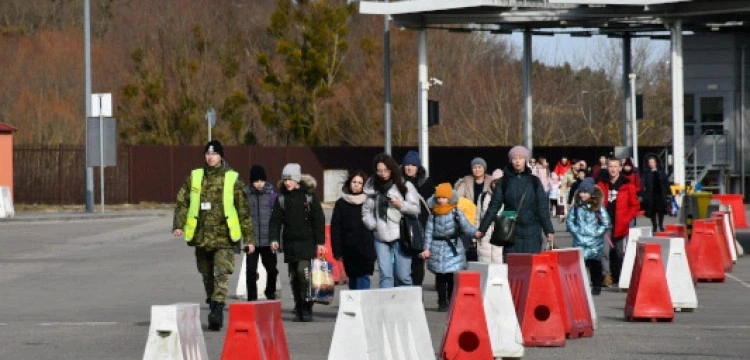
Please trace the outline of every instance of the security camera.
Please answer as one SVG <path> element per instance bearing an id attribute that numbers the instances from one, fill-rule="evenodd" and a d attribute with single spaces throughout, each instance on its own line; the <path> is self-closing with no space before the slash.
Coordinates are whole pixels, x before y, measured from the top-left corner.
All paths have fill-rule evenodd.
<path id="1" fill-rule="evenodd" d="M 434 77 L 430 78 L 429 77 L 429 82 L 431 85 L 435 85 L 442 86 L 443 84 L 442 80 L 438 79 Z"/>

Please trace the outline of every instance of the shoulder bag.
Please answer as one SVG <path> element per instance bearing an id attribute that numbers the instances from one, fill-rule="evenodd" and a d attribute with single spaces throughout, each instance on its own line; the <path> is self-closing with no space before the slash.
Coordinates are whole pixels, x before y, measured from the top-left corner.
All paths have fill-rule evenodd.
<path id="1" fill-rule="evenodd" d="M 507 213 L 501 210 L 496 215 L 495 213 L 494 228 L 490 238 L 490 244 L 498 246 L 510 246 L 514 245 L 516 236 L 516 226 L 517 220 L 516 215 L 520 212 L 526 193 L 528 190 L 528 185 L 522 196 L 515 214 L 511 215 L 504 215 Z"/>

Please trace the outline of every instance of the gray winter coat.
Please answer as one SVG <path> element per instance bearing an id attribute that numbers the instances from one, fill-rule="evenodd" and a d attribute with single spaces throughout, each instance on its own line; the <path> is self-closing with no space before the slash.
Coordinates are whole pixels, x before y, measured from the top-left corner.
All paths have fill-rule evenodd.
<path id="1" fill-rule="evenodd" d="M 387 216 L 384 218 L 376 215 L 376 204 L 383 195 L 378 193 L 374 187 L 372 178 L 365 184 L 363 192 L 368 195 L 364 203 L 362 209 L 363 222 L 366 228 L 374 232 L 376 239 L 382 242 L 392 242 L 400 238 L 400 222 L 402 213 L 417 216 L 420 214 L 420 204 L 419 195 L 415 187 L 410 182 L 406 182 L 407 192 L 405 198 L 400 193 L 397 186 L 393 185 L 387 192 L 388 197 L 392 198 L 400 199 L 402 203 L 400 210 L 389 204 L 386 212 Z"/>
<path id="2" fill-rule="evenodd" d="M 430 251 L 430 256 L 427 262 L 427 269 L 434 273 L 451 273 L 466 269 L 467 263 L 465 250 L 463 243 L 459 237 L 459 233 L 468 236 L 472 236 L 476 231 L 476 229 L 459 209 L 455 208 L 449 214 L 441 215 L 431 214 L 428 219 L 425 231 L 425 249 Z M 457 193 L 454 191 L 451 203 L 456 204 L 458 199 Z"/>
<path id="3" fill-rule="evenodd" d="M 273 187 L 270 183 L 266 182 L 264 189 L 258 190 L 251 185 L 247 186 L 248 202 L 250 210 L 254 233 L 256 241 L 254 246 L 259 247 L 270 246 L 269 231 L 270 221 L 271 215 L 276 197 Z"/>
<path id="4" fill-rule="evenodd" d="M 511 168 L 505 168 L 504 177 L 497 184 L 486 212 L 490 214 L 496 214 L 504 204 L 504 211 L 517 211 L 524 191 L 527 191 L 520 210 L 516 215 L 517 220 L 516 229 L 516 239 L 514 245 L 504 247 L 505 253 L 540 253 L 542 248 L 543 235 L 555 233 L 551 222 L 548 205 L 548 198 L 538 177 L 532 175 L 530 170 L 527 166 L 522 173 L 517 173 Z M 479 227 L 479 232 L 486 232 L 495 217 L 485 216 L 482 220 Z"/>

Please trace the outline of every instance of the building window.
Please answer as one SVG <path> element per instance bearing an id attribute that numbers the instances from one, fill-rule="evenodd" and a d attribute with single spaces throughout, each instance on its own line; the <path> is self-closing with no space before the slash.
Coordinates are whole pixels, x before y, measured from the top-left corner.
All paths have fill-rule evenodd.
<path id="1" fill-rule="evenodd" d="M 704 97 L 700 99 L 701 125 L 701 133 L 705 133 L 709 132 L 720 133 L 723 131 L 724 114 L 723 113 L 723 97 Z"/>
<path id="2" fill-rule="evenodd" d="M 684 124 L 684 136 L 691 136 L 695 135 L 695 121 L 696 123 L 694 108 L 694 94 L 684 94 L 683 104 Z"/>

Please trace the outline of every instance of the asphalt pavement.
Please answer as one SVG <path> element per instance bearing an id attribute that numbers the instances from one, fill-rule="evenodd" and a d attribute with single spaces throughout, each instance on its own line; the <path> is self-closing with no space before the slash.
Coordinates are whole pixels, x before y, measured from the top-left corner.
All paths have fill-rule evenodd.
<path id="1" fill-rule="evenodd" d="M 170 235 L 172 216 L 171 210 L 142 210 L 112 211 L 103 215 L 74 212 L 20 212 L 10 221 L 0 219 L 0 359 L 136 359 L 142 357 L 149 328 L 151 305 L 184 302 L 202 303 L 204 297 L 202 283 L 195 264 L 193 249 Z M 599 325 L 592 338 L 568 340 L 565 347 L 547 348 L 526 348 L 526 359 L 750 359 L 750 260 L 741 257 L 724 283 L 699 283 L 696 288 L 700 306 L 692 312 L 677 313 L 672 323 L 627 323 L 623 316 L 626 292 L 605 291 L 595 299 Z M 291 314 L 292 302 L 286 266 L 280 261 L 284 326 L 292 359 L 326 359 L 338 310 L 337 301 L 330 305 L 314 305 L 315 320 L 311 323 L 293 323 Z M 424 304 L 434 347 L 437 354 L 445 327 L 446 313 L 436 312 L 437 300 L 433 290 L 434 278 L 429 272 L 424 285 Z M 219 359 L 226 332 L 212 332 L 205 329 L 208 307 L 201 303 L 204 336 L 210 359 Z M 570 241 L 563 224 L 555 221 L 557 243 L 562 247 L 569 246 Z M 231 294 L 239 276 L 235 272 L 231 281 Z M 750 239 L 750 232 L 741 231 L 742 239 Z M 638 218 L 639 225 L 648 225 L 648 219 Z M 377 274 L 373 279 L 373 286 L 377 286 Z"/>

